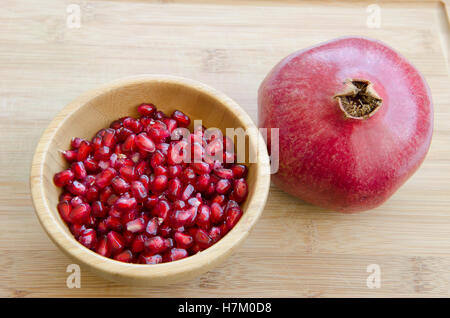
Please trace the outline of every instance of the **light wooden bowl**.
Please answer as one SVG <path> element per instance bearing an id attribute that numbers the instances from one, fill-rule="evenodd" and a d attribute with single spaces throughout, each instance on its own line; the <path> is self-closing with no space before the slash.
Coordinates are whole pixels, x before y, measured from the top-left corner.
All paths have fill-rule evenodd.
<path id="1" fill-rule="evenodd" d="M 224 260 L 241 243 L 260 216 L 264 208 L 268 194 L 270 181 L 269 160 L 264 141 L 260 134 L 249 136 L 248 147 L 257 154 L 257 163 L 249 163 L 249 172 L 247 180 L 249 185 L 249 195 L 243 206 L 243 216 L 236 226 L 220 241 L 206 250 L 195 255 L 178 261 L 154 265 L 129 264 L 116 261 L 99 255 L 77 242 L 59 215 L 56 208 L 60 191 L 53 183 L 53 175 L 68 166 L 59 151 L 69 148 L 71 138 L 76 136 L 90 139 L 100 129 L 108 126 L 115 119 L 128 115 L 137 116 L 136 106 L 144 102 L 152 102 L 160 109 L 168 113 L 178 108 L 193 119 L 201 119 L 206 127 L 216 127 L 224 130 L 228 127 L 248 129 L 256 127 L 245 111 L 232 100 L 223 94 L 201 83 L 183 78 L 163 75 L 139 75 L 118 80 L 91 91 L 81 96 L 64 108 L 50 124 L 43 134 L 38 144 L 32 164 L 30 181 L 34 206 L 41 225 L 58 247 L 78 263 L 105 278 L 124 283 L 141 285 L 152 284 L 162 284 L 192 278 L 210 269 Z"/>

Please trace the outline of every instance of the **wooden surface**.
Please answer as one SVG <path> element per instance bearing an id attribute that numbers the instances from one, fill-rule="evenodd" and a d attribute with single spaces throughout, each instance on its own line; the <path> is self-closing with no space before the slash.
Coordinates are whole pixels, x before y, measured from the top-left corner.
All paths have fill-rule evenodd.
<path id="1" fill-rule="evenodd" d="M 259 2 L 247 1 L 233 7 L 225 2 L 215 4 L 182 2 L 104 1 L 81 1 L 81 28 L 66 28 L 67 5 L 75 1 L 41 1 L 37 3 L 21 0 L 4 3 L 0 9 L 0 231 L 0 296 L 89 296 L 180 296 L 284 296 L 288 297 L 365 296 L 450 296 L 450 124 L 449 37 L 448 12 L 442 2 L 380 2 L 381 28 L 367 28 L 367 6 L 373 2 Z M 39 224 L 32 208 L 28 181 L 32 155 L 40 135 L 51 120 L 66 104 L 85 91 L 115 78 L 142 73 L 168 73 L 196 79 L 223 91 L 246 109 L 256 122 L 256 92 L 260 82 L 275 63 L 294 50 L 342 35 L 365 35 L 385 41 L 411 60 L 425 76 L 431 88 L 435 105 L 435 132 L 430 152 L 422 167 L 386 204 L 376 210 L 356 215 L 336 214 L 307 205 L 272 186 L 267 205 L 262 217 L 237 253 L 216 269 L 190 282 L 162 287 L 131 287 L 105 281 L 82 268 L 81 289 L 68 289 L 66 268 L 71 262 L 49 239 Z M 381 288 L 369 289 L 366 285 L 368 264 L 379 264 L 381 271 Z"/>

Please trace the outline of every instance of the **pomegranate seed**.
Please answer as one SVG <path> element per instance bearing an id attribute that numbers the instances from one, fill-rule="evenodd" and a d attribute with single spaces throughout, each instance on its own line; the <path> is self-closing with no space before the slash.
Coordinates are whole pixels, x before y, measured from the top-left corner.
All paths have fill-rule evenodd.
<path id="1" fill-rule="evenodd" d="M 124 119 L 123 124 L 124 127 L 131 130 L 132 131 L 137 134 L 142 131 L 142 124 L 137 120 L 133 118 L 129 117 L 128 117 Z"/>
<path id="2" fill-rule="evenodd" d="M 156 176 L 151 186 L 151 188 L 153 192 L 159 193 L 163 191 L 167 188 L 168 184 L 168 180 L 167 176 L 163 175 L 158 175 L 160 176 Z"/>
<path id="3" fill-rule="evenodd" d="M 142 133 L 138 135 L 137 134 L 135 141 L 136 145 L 140 150 L 148 152 L 154 152 L 156 149 L 155 143 L 148 137 L 146 133 Z"/>
<path id="4" fill-rule="evenodd" d="M 71 165 L 71 168 L 74 173 L 76 179 L 81 180 L 85 179 L 87 176 L 87 172 L 83 163 L 84 162 L 76 162 Z"/>
<path id="5" fill-rule="evenodd" d="M 107 257 L 108 257 L 111 255 L 111 251 L 109 247 L 107 238 L 106 236 L 102 238 L 101 238 L 98 243 L 96 248 L 96 252 L 101 255 Z"/>
<path id="6" fill-rule="evenodd" d="M 202 174 L 204 175 L 200 175 L 196 180 L 196 190 L 202 192 L 206 191 L 208 188 L 210 184 L 210 175 L 208 174 Z"/>
<path id="7" fill-rule="evenodd" d="M 216 227 L 212 227 L 209 232 L 209 235 L 212 241 L 212 243 L 216 243 L 221 237 L 221 230 L 220 228 L 215 226 Z"/>
<path id="8" fill-rule="evenodd" d="M 81 224 L 73 224 L 69 226 L 71 227 L 70 228 L 71 232 L 77 240 L 83 231 L 86 230 L 86 226 Z"/>
<path id="9" fill-rule="evenodd" d="M 144 234 L 140 234 L 135 237 L 131 244 L 131 246 L 130 248 L 133 253 L 139 253 L 143 251 L 145 247 L 145 241 L 147 238 Z"/>
<path id="10" fill-rule="evenodd" d="M 105 219 L 105 224 L 108 229 L 120 232 L 123 228 L 122 222 L 120 218 L 118 217 L 110 216 Z"/>
<path id="11" fill-rule="evenodd" d="M 204 162 L 199 162 L 197 163 L 193 163 L 191 164 L 195 172 L 200 175 L 204 174 L 208 174 L 211 172 L 211 168 L 210 165 Z"/>
<path id="12" fill-rule="evenodd" d="M 64 192 L 59 196 L 59 200 L 60 202 L 63 201 L 70 201 L 73 197 L 70 193 L 66 192 Z"/>
<path id="13" fill-rule="evenodd" d="M 72 150 L 62 151 L 63 156 L 68 163 L 73 162 L 77 160 L 78 155 L 78 151 Z"/>
<path id="14" fill-rule="evenodd" d="M 231 183 L 228 179 L 220 179 L 216 184 L 216 192 L 219 194 L 225 194 L 230 191 L 232 186 Z"/>
<path id="15" fill-rule="evenodd" d="M 135 138 L 136 140 L 136 135 L 134 134 L 130 134 L 126 139 L 122 145 L 121 148 L 123 152 L 131 152 L 135 150 L 136 149 Z"/>
<path id="16" fill-rule="evenodd" d="M 70 204 L 71 204 L 73 208 L 74 207 L 78 206 L 80 204 L 85 203 L 83 199 L 79 196 L 76 196 L 71 199 Z"/>
<path id="17" fill-rule="evenodd" d="M 234 198 L 236 202 L 242 202 L 246 197 L 248 193 L 248 186 L 246 182 L 243 178 L 236 180 L 234 186 Z"/>
<path id="18" fill-rule="evenodd" d="M 111 168 L 108 168 L 104 170 L 96 176 L 96 186 L 100 189 L 102 189 L 111 184 L 112 180 L 116 175 L 117 173 L 115 169 Z"/>
<path id="19" fill-rule="evenodd" d="M 214 171 L 215 175 L 222 179 L 232 179 L 233 177 L 233 171 L 230 169 L 220 168 L 222 169 L 215 169 Z"/>
<path id="20" fill-rule="evenodd" d="M 158 231 L 159 221 L 158 223 L 158 218 L 155 217 L 148 221 L 145 231 L 150 235 L 156 235 Z"/>
<path id="21" fill-rule="evenodd" d="M 247 175 L 247 167 L 244 165 L 236 164 L 231 167 L 231 169 L 233 173 L 233 177 L 236 179 L 245 178 Z"/>
<path id="22" fill-rule="evenodd" d="M 212 243 L 212 239 L 209 236 L 207 232 L 202 229 L 197 229 L 194 237 L 195 241 L 201 248 L 205 248 L 209 247 Z"/>
<path id="23" fill-rule="evenodd" d="M 117 142 L 114 129 L 109 128 L 105 130 L 107 131 L 103 137 L 103 145 L 109 148 L 113 148 Z"/>
<path id="24" fill-rule="evenodd" d="M 95 247 L 96 243 L 97 236 L 96 235 L 96 231 L 93 229 L 85 229 L 81 234 L 78 239 L 80 243 L 89 249 L 93 249 Z"/>
<path id="25" fill-rule="evenodd" d="M 217 224 L 224 221 L 224 211 L 220 204 L 213 202 L 215 203 L 212 203 L 210 208 L 211 210 L 211 222 L 215 224 Z"/>
<path id="26" fill-rule="evenodd" d="M 226 201 L 226 197 L 224 195 L 218 194 L 220 195 L 216 195 L 212 200 L 211 203 L 217 203 L 222 206 L 224 205 Z"/>
<path id="27" fill-rule="evenodd" d="M 196 224 L 201 228 L 205 229 L 209 228 L 210 224 L 210 216 L 211 212 L 209 206 L 203 204 L 199 206 L 198 211 L 198 215 L 196 220 Z"/>
<path id="28" fill-rule="evenodd" d="M 181 200 L 185 200 L 184 201 L 188 200 L 191 196 L 195 189 L 194 188 L 191 184 L 187 184 L 185 188 L 181 195 Z"/>
<path id="29" fill-rule="evenodd" d="M 78 224 L 85 224 L 88 220 L 90 216 L 90 213 L 91 209 L 89 205 L 84 203 L 82 203 L 73 208 L 70 213 L 70 219 L 73 223 Z"/>
<path id="30" fill-rule="evenodd" d="M 168 202 L 165 200 L 159 200 L 156 204 L 152 211 L 152 215 L 165 219 L 167 216 L 170 210 L 170 206 Z"/>
<path id="31" fill-rule="evenodd" d="M 145 229 L 145 221 L 143 218 L 140 218 L 136 219 L 127 223 L 126 222 L 126 227 L 127 231 L 134 233 L 136 233 L 143 232 Z"/>
<path id="32" fill-rule="evenodd" d="M 138 177 L 133 166 L 128 166 L 128 165 L 120 168 L 119 172 L 120 176 L 128 182 L 132 182 L 134 180 Z"/>
<path id="33" fill-rule="evenodd" d="M 84 162 L 85 169 L 86 169 L 88 173 L 96 173 L 99 169 L 98 163 L 92 158 L 87 158 Z"/>
<path id="34" fill-rule="evenodd" d="M 80 182 L 75 180 L 76 181 L 70 182 L 71 183 L 67 184 L 66 189 L 72 194 L 76 196 L 84 196 L 87 190 L 85 185 L 84 184 Z"/>
<path id="35" fill-rule="evenodd" d="M 77 137 L 75 137 L 71 139 L 71 148 L 74 149 L 78 149 L 80 146 L 82 141 L 84 141 L 84 139 Z"/>
<path id="36" fill-rule="evenodd" d="M 112 153 L 111 149 L 109 147 L 105 146 L 101 146 L 95 151 L 94 155 L 94 159 L 98 161 L 104 160 L 105 161 L 109 159 L 111 157 Z"/>
<path id="37" fill-rule="evenodd" d="M 193 224 L 196 218 L 197 214 L 197 209 L 196 207 L 192 207 L 187 209 L 181 210 L 174 210 L 171 216 L 171 223 L 174 227 L 189 226 Z"/>
<path id="38" fill-rule="evenodd" d="M 112 187 L 117 194 L 122 194 L 130 190 L 130 184 L 123 179 L 117 176 L 113 178 L 111 183 Z"/>
<path id="39" fill-rule="evenodd" d="M 169 166 L 169 176 L 170 178 L 174 178 L 180 176 L 180 175 L 182 171 L 182 167 L 179 165 L 173 165 Z"/>
<path id="40" fill-rule="evenodd" d="M 55 174 L 53 180 L 55 185 L 59 187 L 62 187 L 66 185 L 73 180 L 74 180 L 75 175 L 72 170 L 68 169 Z"/>
<path id="41" fill-rule="evenodd" d="M 188 168 L 184 169 L 181 175 L 181 180 L 185 183 L 195 183 L 196 179 L 196 175 L 193 169 L 191 168 Z"/>
<path id="42" fill-rule="evenodd" d="M 168 247 L 169 248 L 167 240 L 159 236 L 154 236 L 145 241 L 145 245 L 146 249 L 151 253 L 154 254 L 158 254 L 165 251 Z"/>
<path id="43" fill-rule="evenodd" d="M 89 142 L 83 140 L 80 145 L 78 149 L 77 157 L 77 161 L 84 161 L 88 157 L 92 150 L 92 148 Z"/>
<path id="44" fill-rule="evenodd" d="M 147 189 L 141 181 L 133 181 L 131 185 L 131 192 L 134 198 L 139 202 L 144 202 L 148 195 Z"/>
<path id="45" fill-rule="evenodd" d="M 189 117 L 182 112 L 178 110 L 177 110 L 173 112 L 172 117 L 172 118 L 176 120 L 178 124 L 178 126 L 183 127 L 188 127 L 190 123 L 190 121 Z"/>
<path id="46" fill-rule="evenodd" d="M 166 126 L 168 131 L 171 133 L 176 129 L 178 124 L 176 120 L 169 118 L 166 118 L 162 119 L 163 122 Z"/>
<path id="47" fill-rule="evenodd" d="M 114 231 L 110 231 L 107 235 L 108 243 L 109 248 L 110 248 L 112 253 L 115 254 L 116 254 L 123 250 L 125 243 L 123 236 L 119 234 L 120 233 Z"/>
<path id="48" fill-rule="evenodd" d="M 103 202 L 99 201 L 96 201 L 92 203 L 91 208 L 92 215 L 95 217 L 97 217 L 101 218 L 106 217 L 108 211 Z"/>
<path id="49" fill-rule="evenodd" d="M 130 198 L 123 196 L 116 201 L 114 206 L 119 210 L 122 211 L 128 211 L 133 209 L 136 208 L 137 202 L 135 198 Z"/>
<path id="50" fill-rule="evenodd" d="M 139 258 L 139 263 L 142 264 L 155 264 L 162 263 L 162 256 L 158 254 L 152 255 L 141 254 Z"/>
<path id="51" fill-rule="evenodd" d="M 125 250 L 115 256 L 114 259 L 118 261 L 129 263 L 132 262 L 133 258 L 133 253 L 129 250 Z"/>
<path id="52" fill-rule="evenodd" d="M 150 103 L 148 104 L 142 104 L 139 106 L 138 107 L 138 111 L 141 116 L 146 116 L 151 117 L 155 113 L 156 109 L 155 105 L 154 105 Z"/>
<path id="53" fill-rule="evenodd" d="M 164 255 L 164 260 L 165 262 L 169 262 L 179 260 L 184 258 L 188 256 L 188 252 L 184 249 L 178 248 L 172 248 L 169 252 Z"/>
<path id="54" fill-rule="evenodd" d="M 174 235 L 174 239 L 176 242 L 177 243 L 177 247 L 185 249 L 187 249 L 192 245 L 194 241 L 192 237 L 192 236 L 183 233 L 177 232 Z"/>
<path id="55" fill-rule="evenodd" d="M 71 203 L 70 205 L 68 201 L 61 201 L 63 202 L 59 202 L 57 206 L 58 211 L 62 218 L 65 222 L 70 223 L 72 222 L 70 215 L 72 208 Z"/>
<path id="56" fill-rule="evenodd" d="M 228 229 L 229 230 L 230 230 L 234 227 L 241 217 L 242 215 L 242 211 L 239 209 L 241 208 L 232 208 L 227 211 L 226 220 L 226 225 Z"/>

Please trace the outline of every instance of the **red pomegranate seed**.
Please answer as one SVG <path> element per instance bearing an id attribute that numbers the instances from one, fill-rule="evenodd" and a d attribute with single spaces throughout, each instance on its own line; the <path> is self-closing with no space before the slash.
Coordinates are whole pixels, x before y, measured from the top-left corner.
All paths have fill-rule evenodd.
<path id="1" fill-rule="evenodd" d="M 100 189 L 102 189 L 111 184 L 112 180 L 116 175 L 117 173 L 115 169 L 111 168 L 108 168 L 104 170 L 96 176 L 96 186 Z"/>
<path id="2" fill-rule="evenodd" d="M 158 230 L 159 222 L 158 223 L 158 218 L 155 217 L 155 218 L 150 219 L 147 224 L 146 229 L 145 228 L 146 233 L 153 236 L 157 234 Z"/>
<path id="3" fill-rule="evenodd" d="M 196 162 L 198 163 L 193 163 L 191 164 L 195 172 L 200 175 L 204 174 L 208 174 L 211 172 L 211 168 L 210 165 L 204 162 Z"/>
<path id="4" fill-rule="evenodd" d="M 119 217 L 109 216 L 105 219 L 105 224 L 108 229 L 120 232 L 123 228 L 122 222 L 120 218 Z"/>
<path id="5" fill-rule="evenodd" d="M 110 248 L 112 253 L 115 254 L 116 254 L 123 250 L 125 243 L 123 236 L 118 233 L 114 231 L 110 231 L 107 235 L 108 243 L 109 248 Z"/>
<path id="6" fill-rule="evenodd" d="M 101 146 L 95 151 L 94 155 L 94 159 L 98 161 L 104 160 L 105 161 L 109 159 L 112 154 L 112 152 L 110 148 L 106 146 Z"/>
<path id="7" fill-rule="evenodd" d="M 152 210 L 152 215 L 156 216 L 160 218 L 165 219 L 167 216 L 170 210 L 170 205 L 166 200 L 162 199 L 157 202 L 155 206 Z"/>
<path id="8" fill-rule="evenodd" d="M 64 192 L 59 196 L 59 200 L 60 202 L 65 201 L 70 201 L 73 197 L 70 193 L 66 192 Z"/>
<path id="9" fill-rule="evenodd" d="M 174 235 L 174 240 L 176 241 L 177 247 L 185 249 L 187 249 L 192 246 L 192 245 L 194 241 L 192 237 L 192 236 L 180 232 L 176 232 Z"/>
<path id="10" fill-rule="evenodd" d="M 196 179 L 196 175 L 193 169 L 191 168 L 187 168 L 185 169 L 184 169 L 181 175 L 181 180 L 185 183 L 191 183 L 195 184 Z"/>
<path id="11" fill-rule="evenodd" d="M 102 218 L 107 216 L 108 211 L 106 207 L 103 202 L 100 201 L 96 201 L 92 203 L 91 208 L 91 212 L 94 217 L 97 217 Z"/>
<path id="12" fill-rule="evenodd" d="M 115 256 L 114 259 L 118 261 L 129 263 L 132 262 L 133 258 L 133 253 L 129 250 L 125 250 Z"/>
<path id="13" fill-rule="evenodd" d="M 242 202 L 246 197 L 248 193 L 248 186 L 246 182 L 243 178 L 236 180 L 234 185 L 234 189 L 233 193 L 235 194 L 233 196 L 236 202 Z"/>
<path id="14" fill-rule="evenodd" d="M 176 177 L 175 177 L 168 182 L 168 194 L 167 192 L 168 197 L 172 200 L 175 200 L 181 196 L 182 189 L 182 185 L 180 180 Z"/>
<path id="15" fill-rule="evenodd" d="M 197 208 L 195 207 L 189 207 L 191 208 L 180 210 L 175 210 L 171 215 L 171 222 L 172 226 L 177 227 L 188 226 L 192 225 L 195 221 L 197 214 Z"/>
<path id="16" fill-rule="evenodd" d="M 209 228 L 210 224 L 210 213 L 211 215 L 210 207 L 207 205 L 203 204 L 199 206 L 198 211 L 198 215 L 196 220 L 196 224 L 201 228 L 205 229 Z"/>
<path id="17" fill-rule="evenodd" d="M 75 137 L 71 139 L 71 148 L 74 149 L 78 149 L 80 146 L 82 141 L 84 141 L 84 139 L 77 137 Z"/>
<path id="18" fill-rule="evenodd" d="M 162 263 L 162 256 L 158 254 L 153 255 L 141 254 L 139 258 L 139 263 L 142 264 L 157 264 Z"/>
<path id="19" fill-rule="evenodd" d="M 212 239 L 211 239 L 206 231 L 202 229 L 197 229 L 195 232 L 194 240 L 201 248 L 205 248 L 209 247 L 212 243 Z"/>
<path id="20" fill-rule="evenodd" d="M 234 227 L 241 217 L 242 216 L 242 212 L 240 208 L 238 207 L 234 207 L 226 210 L 226 226 L 228 230 L 230 230 Z"/>
<path id="21" fill-rule="evenodd" d="M 231 189 L 232 186 L 230 181 L 227 179 L 220 179 L 216 184 L 216 192 L 219 194 L 224 194 L 228 193 Z"/>
<path id="22" fill-rule="evenodd" d="M 211 228 L 209 232 L 209 235 L 212 241 L 212 243 L 216 243 L 221 237 L 221 231 L 220 227 L 217 227 L 215 226 Z"/>
<path id="23" fill-rule="evenodd" d="M 96 236 L 96 231 L 93 229 L 85 229 L 81 234 L 78 239 L 80 243 L 89 249 L 93 249 L 96 245 L 97 235 Z"/>
<path id="24" fill-rule="evenodd" d="M 195 190 L 193 185 L 189 184 L 188 183 L 184 189 L 181 195 L 181 200 L 183 200 L 185 201 L 189 199 L 194 191 Z"/>
<path id="25" fill-rule="evenodd" d="M 111 255 L 111 251 L 109 247 L 107 237 L 105 236 L 99 240 L 97 244 L 96 251 L 97 253 L 103 256 L 108 257 Z"/>
<path id="26" fill-rule="evenodd" d="M 154 254 L 158 254 L 162 252 L 163 252 L 169 248 L 169 245 L 167 239 L 165 239 L 159 236 L 154 236 L 145 241 L 145 245 L 146 249 L 151 253 Z"/>
<path id="27" fill-rule="evenodd" d="M 136 135 L 134 134 L 130 134 L 126 139 L 122 145 L 121 148 L 123 152 L 131 152 L 135 150 L 136 149 L 135 138 L 136 140 Z"/>
<path id="28" fill-rule="evenodd" d="M 247 167 L 244 165 L 238 164 L 231 166 L 231 169 L 233 173 L 233 177 L 236 179 L 245 178 L 247 175 Z"/>
<path id="29" fill-rule="evenodd" d="M 96 173 L 99 169 L 98 163 L 92 158 L 87 158 L 84 162 L 85 169 L 86 169 L 88 173 Z"/>
<path id="30" fill-rule="evenodd" d="M 74 207 L 78 206 L 80 204 L 85 203 L 83 199 L 79 196 L 76 196 L 71 199 L 70 204 L 71 204 L 73 208 Z"/>
<path id="31" fill-rule="evenodd" d="M 123 124 L 124 127 L 131 130 L 135 133 L 137 134 L 142 131 L 143 126 L 142 125 L 139 120 L 138 120 L 134 118 L 128 117 L 124 119 Z"/>
<path id="32" fill-rule="evenodd" d="M 224 195 L 219 194 L 215 196 L 211 201 L 211 203 L 215 203 L 213 202 L 220 204 L 222 206 L 226 203 L 226 199 L 225 195 Z"/>
<path id="33" fill-rule="evenodd" d="M 148 137 L 146 133 L 142 133 L 138 135 L 137 134 L 135 141 L 136 145 L 140 150 L 148 152 L 154 152 L 156 149 L 155 143 Z"/>
<path id="34" fill-rule="evenodd" d="M 200 175 L 196 180 L 196 182 L 195 187 L 197 191 L 203 192 L 207 190 L 210 184 L 210 175 L 208 174 L 203 174 L 205 175 Z"/>
<path id="35" fill-rule="evenodd" d="M 184 258 L 188 256 L 188 252 L 184 249 L 178 248 L 172 248 L 169 252 L 165 254 L 163 259 L 164 259 L 165 262 L 169 262 L 179 260 Z"/>
<path id="36" fill-rule="evenodd" d="M 79 148 L 78 149 L 77 157 L 77 161 L 84 161 L 88 157 L 92 150 L 92 148 L 89 142 L 83 140 L 81 143 Z"/>
<path id="37" fill-rule="evenodd" d="M 110 148 L 113 148 L 117 142 L 115 134 L 115 130 L 111 128 L 107 128 L 106 131 L 105 135 L 103 137 L 103 145 Z"/>
<path id="38" fill-rule="evenodd" d="M 143 232 L 145 229 L 145 221 L 143 218 L 140 218 L 136 219 L 127 223 L 126 222 L 126 227 L 127 231 L 134 233 L 136 233 Z"/>
<path id="39" fill-rule="evenodd" d="M 178 124 L 176 120 L 169 118 L 166 118 L 162 119 L 163 122 L 166 126 L 168 131 L 171 133 L 176 129 Z"/>
<path id="40" fill-rule="evenodd" d="M 160 176 L 156 176 L 152 184 L 151 183 L 151 188 L 153 192 L 159 193 L 163 191 L 167 188 L 168 184 L 168 180 L 167 176 L 163 175 L 158 175 Z"/>
<path id="41" fill-rule="evenodd" d="M 172 118 L 176 120 L 178 124 L 178 126 L 183 127 L 188 127 L 190 123 L 190 121 L 189 117 L 182 112 L 178 110 L 177 110 L 173 112 L 172 117 Z"/>
<path id="42" fill-rule="evenodd" d="M 146 199 L 148 195 L 148 192 L 146 188 L 142 182 L 140 181 L 133 181 L 131 185 L 131 192 L 134 198 L 139 202 L 144 202 Z"/>
<path id="43" fill-rule="evenodd" d="M 134 239 L 131 244 L 131 246 L 130 248 L 133 253 L 139 253 L 143 251 L 145 247 L 145 240 L 148 238 L 143 234 L 138 234 Z"/>
<path id="44" fill-rule="evenodd" d="M 87 172 L 83 163 L 84 162 L 76 162 L 71 165 L 71 168 L 74 173 L 76 179 L 81 180 L 85 179 L 87 176 Z"/>
<path id="45" fill-rule="evenodd" d="M 70 182 L 74 180 L 75 176 L 75 175 L 72 170 L 68 169 L 55 174 L 53 180 L 55 185 L 59 187 L 62 187 L 66 185 Z"/>
<path id="46" fill-rule="evenodd" d="M 168 176 L 168 169 L 166 167 L 162 166 L 157 166 L 154 168 L 154 172 L 155 176 L 163 175 Z"/>
<path id="47" fill-rule="evenodd" d="M 155 105 L 154 105 L 150 103 L 148 104 L 142 104 L 139 106 L 138 107 L 138 111 L 141 116 L 146 116 L 151 117 L 155 113 L 156 109 Z"/>
<path id="48" fill-rule="evenodd" d="M 215 203 L 212 203 L 210 208 L 211 210 L 211 222 L 215 224 L 217 224 L 224 221 L 224 211 L 220 204 L 213 202 Z"/>
<path id="49" fill-rule="evenodd" d="M 116 201 L 114 205 L 118 210 L 123 211 L 129 211 L 135 208 L 136 208 L 137 202 L 135 198 L 131 198 L 123 196 Z"/>
<path id="50" fill-rule="evenodd" d="M 214 171 L 215 175 L 222 179 L 232 179 L 233 177 L 233 173 L 231 169 L 219 168 L 221 169 L 215 169 Z"/>
<path id="51" fill-rule="evenodd" d="M 74 150 L 66 150 L 68 151 L 63 151 L 62 154 L 66 161 L 70 162 L 68 163 L 76 161 L 78 156 L 78 152 Z"/>
<path id="52" fill-rule="evenodd" d="M 76 224 L 85 224 L 89 220 L 91 209 L 89 205 L 84 203 L 78 205 L 71 210 L 70 215 L 69 217 L 72 222 Z"/>
<path id="53" fill-rule="evenodd" d="M 83 196 L 85 195 L 87 190 L 86 186 L 82 183 L 78 181 L 74 180 L 76 181 L 70 182 L 70 183 L 66 185 L 66 189 L 72 194 L 76 196 Z"/>
<path id="54" fill-rule="evenodd" d="M 120 195 L 130 190 L 130 184 L 123 179 L 117 176 L 113 178 L 111 183 L 112 187 L 116 193 Z"/>
<path id="55" fill-rule="evenodd" d="M 128 182 L 132 182 L 134 180 L 138 177 L 133 166 L 128 166 L 128 165 L 120 168 L 119 172 L 120 176 Z"/>
<path id="56" fill-rule="evenodd" d="M 72 208 L 71 204 L 67 201 L 61 201 L 63 202 L 59 202 L 57 206 L 58 211 L 62 218 L 65 222 L 70 223 L 72 222 L 70 215 Z"/>

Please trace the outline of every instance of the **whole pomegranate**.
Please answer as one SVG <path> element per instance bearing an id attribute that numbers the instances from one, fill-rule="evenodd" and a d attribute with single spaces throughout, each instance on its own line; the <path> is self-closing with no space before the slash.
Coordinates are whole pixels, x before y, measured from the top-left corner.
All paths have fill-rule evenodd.
<path id="1" fill-rule="evenodd" d="M 291 54 L 278 63 L 265 78 L 260 87 L 258 97 L 260 127 L 279 128 L 279 169 L 272 179 L 281 189 L 303 200 L 322 207 L 343 212 L 355 212 L 375 208 L 388 199 L 420 166 L 429 148 L 433 129 L 433 107 L 429 89 L 423 77 L 407 60 L 392 49 L 379 41 L 358 37 L 347 37 L 337 39 Z M 269 128 L 268 135 L 268 151 L 277 140 L 271 140 Z"/>

